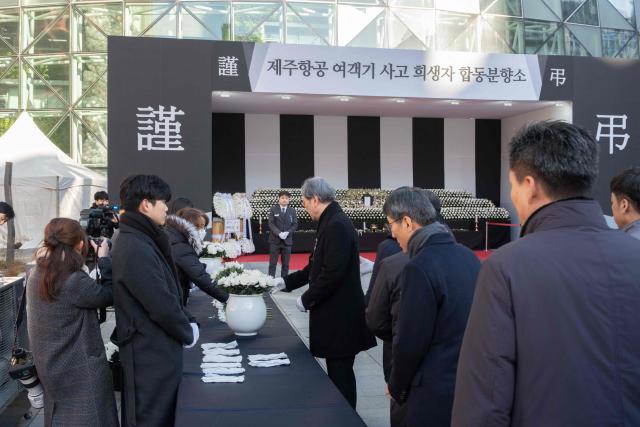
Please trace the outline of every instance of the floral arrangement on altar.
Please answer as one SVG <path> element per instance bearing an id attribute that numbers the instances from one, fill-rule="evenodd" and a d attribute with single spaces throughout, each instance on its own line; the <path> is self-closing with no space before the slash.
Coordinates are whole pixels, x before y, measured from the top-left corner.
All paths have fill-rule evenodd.
<path id="1" fill-rule="evenodd" d="M 200 254 L 200 258 L 226 258 L 226 252 L 222 244 L 218 243 L 209 243 L 204 245 L 202 253 Z"/>
<path id="2" fill-rule="evenodd" d="M 218 286 L 221 286 L 231 294 L 236 295 L 258 295 L 270 291 L 275 285 L 275 280 L 270 276 L 258 270 L 245 269 L 243 265 L 235 262 L 231 262 L 225 264 L 223 269 L 218 272 L 214 278 L 217 282 Z"/>
<path id="3" fill-rule="evenodd" d="M 225 252 L 227 259 L 234 259 L 238 257 L 242 254 L 242 250 L 240 242 L 234 239 L 225 241 L 221 244 Z"/>

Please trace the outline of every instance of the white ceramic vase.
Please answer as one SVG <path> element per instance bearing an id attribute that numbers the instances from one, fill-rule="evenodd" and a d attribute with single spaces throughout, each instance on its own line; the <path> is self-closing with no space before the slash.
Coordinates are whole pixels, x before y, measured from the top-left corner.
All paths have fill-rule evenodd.
<path id="1" fill-rule="evenodd" d="M 262 295 L 242 295 L 230 294 L 229 298 L 226 305 L 226 316 L 227 324 L 234 333 L 239 336 L 252 336 L 256 335 L 266 321 L 266 305 Z"/>
<path id="2" fill-rule="evenodd" d="M 216 257 L 218 258 L 200 258 L 201 263 L 205 264 L 206 266 L 206 272 L 210 275 L 212 275 L 217 272 L 223 268 L 223 265 L 222 258 Z"/>

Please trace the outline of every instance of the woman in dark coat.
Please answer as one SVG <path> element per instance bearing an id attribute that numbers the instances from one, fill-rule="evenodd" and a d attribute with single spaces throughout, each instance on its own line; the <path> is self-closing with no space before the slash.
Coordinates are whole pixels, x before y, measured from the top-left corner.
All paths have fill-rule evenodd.
<path id="1" fill-rule="evenodd" d="M 96 310 L 111 305 L 113 301 L 111 283 L 111 263 L 106 242 L 97 249 L 102 280 L 101 285 L 89 276 L 84 265 L 87 243 L 85 233 L 77 221 L 65 218 L 54 218 L 45 228 L 44 246 L 36 253 L 37 265 L 29 277 L 27 285 L 27 311 L 28 333 L 38 375 L 44 389 L 45 415 L 45 426 L 90 426 L 105 427 L 118 426 L 117 414 L 110 369 L 107 363 Z"/>
<path id="2" fill-rule="evenodd" d="M 168 215 L 164 226 L 169 236 L 172 255 L 178 271 L 178 277 L 183 293 L 183 301 L 186 305 L 192 283 L 209 295 L 219 301 L 225 303 L 228 298 L 228 293 L 217 287 L 207 272 L 205 264 L 201 263 L 198 256 L 202 251 L 202 233 L 208 222 L 206 215 L 200 210 L 193 208 L 183 208 L 175 215 Z"/>

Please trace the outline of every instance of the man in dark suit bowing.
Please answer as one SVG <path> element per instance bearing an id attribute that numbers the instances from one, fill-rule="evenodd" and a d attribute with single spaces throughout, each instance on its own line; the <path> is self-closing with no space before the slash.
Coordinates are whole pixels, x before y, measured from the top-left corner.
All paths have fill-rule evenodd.
<path id="1" fill-rule="evenodd" d="M 296 213 L 294 208 L 289 207 L 290 193 L 284 190 L 279 192 L 277 204 L 271 208 L 268 222 L 270 231 L 269 240 L 270 246 L 269 275 L 275 277 L 276 267 L 279 256 L 282 262 L 281 275 L 284 278 L 288 273 L 293 240 L 293 234 L 297 228 L 298 223 Z"/>

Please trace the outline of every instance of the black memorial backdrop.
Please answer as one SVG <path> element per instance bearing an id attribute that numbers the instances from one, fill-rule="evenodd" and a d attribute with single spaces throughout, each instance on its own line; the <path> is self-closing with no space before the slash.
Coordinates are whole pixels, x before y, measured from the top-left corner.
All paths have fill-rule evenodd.
<path id="1" fill-rule="evenodd" d="M 116 193 L 122 178 L 133 173 L 155 173 L 164 177 L 172 185 L 175 195 L 189 197 L 204 207 L 209 206 L 213 190 L 234 191 L 243 187 L 241 159 L 234 158 L 233 179 L 227 181 L 213 169 L 222 163 L 220 159 L 212 160 L 214 154 L 230 152 L 240 156 L 239 147 L 230 147 L 214 128 L 224 129 L 224 124 L 211 117 L 212 90 L 253 91 L 248 71 L 252 61 L 265 61 L 262 56 L 254 54 L 254 43 L 143 38 L 109 37 L 109 58 L 108 91 L 109 133 L 108 156 L 109 190 Z M 540 69 L 541 87 L 539 99 L 545 101 L 572 101 L 574 122 L 597 136 L 599 123 L 607 124 L 608 120 L 596 116 L 611 116 L 618 126 L 602 128 L 600 134 L 600 175 L 594 194 L 606 212 L 610 212 L 608 184 L 611 177 L 623 169 L 640 162 L 640 146 L 636 141 L 640 131 L 637 77 L 640 73 L 640 61 L 587 57 L 538 56 L 528 59 L 537 62 Z M 349 186 L 380 186 L 380 134 L 375 125 L 379 118 L 358 118 L 349 122 Z M 414 185 L 425 187 L 444 187 L 444 176 L 441 120 L 416 118 L 413 122 L 414 133 L 413 144 Z M 177 107 L 186 113 L 180 117 L 183 151 L 153 151 L 137 149 L 138 125 L 136 115 L 138 107 L 156 107 L 161 105 Z M 498 154 L 495 126 L 480 122 L 476 129 L 476 186 L 480 197 L 497 198 Z M 297 166 L 290 177 L 284 170 L 280 176 L 288 185 L 311 170 L 310 151 L 305 151 L 304 165 Z M 228 78 L 220 74 L 220 57 L 237 56 L 237 78 Z M 228 125 L 241 135 L 238 121 Z M 629 136 L 625 148 L 615 146 L 622 144 L 625 135 Z M 377 96 L 377 87 L 372 85 L 371 94 Z M 557 77 L 558 70 L 562 70 L 562 84 Z M 492 142 L 481 142 L 487 134 Z M 356 48 L 334 47 L 348 51 Z M 284 144 L 290 148 L 291 139 Z"/>
<path id="2" fill-rule="evenodd" d="M 212 113 L 212 125 L 213 133 L 210 139 L 212 148 L 212 179 L 213 191 L 221 191 L 231 193 L 240 192 L 244 192 L 245 188 L 245 118 L 244 114 L 229 113 Z"/>
<path id="3" fill-rule="evenodd" d="M 476 197 L 492 200 L 496 206 L 500 206 L 501 155 L 501 120 L 493 120 L 475 119 L 475 155 Z"/>
<path id="4" fill-rule="evenodd" d="M 314 175 L 314 117 L 310 115 L 280 115 L 280 173 L 281 187 L 287 188 L 294 187 L 300 187 L 302 183 L 305 179 Z"/>

